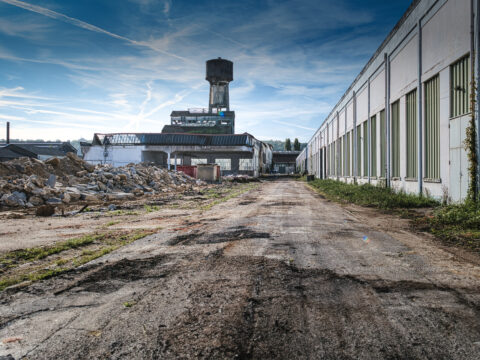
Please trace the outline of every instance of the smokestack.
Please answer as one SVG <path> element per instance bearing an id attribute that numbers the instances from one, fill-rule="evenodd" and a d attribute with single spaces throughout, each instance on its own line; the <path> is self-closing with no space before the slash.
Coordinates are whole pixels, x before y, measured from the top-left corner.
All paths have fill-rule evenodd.
<path id="1" fill-rule="evenodd" d="M 9 144 L 10 142 L 10 122 L 7 122 L 6 125 L 6 144 Z"/>

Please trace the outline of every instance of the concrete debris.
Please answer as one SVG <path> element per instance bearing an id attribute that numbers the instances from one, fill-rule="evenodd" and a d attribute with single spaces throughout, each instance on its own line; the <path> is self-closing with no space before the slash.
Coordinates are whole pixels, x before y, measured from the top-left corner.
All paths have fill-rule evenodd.
<path id="1" fill-rule="evenodd" d="M 256 182 L 260 181 L 258 178 L 246 175 L 227 175 L 222 177 L 222 180 L 231 182 L 240 183 Z"/>
<path id="2" fill-rule="evenodd" d="M 44 162 L 36 159 L 22 158 L 0 163 L 0 206 L 9 207 L 24 207 L 41 206 L 45 204 L 55 206 L 82 201 L 90 203 L 96 203 L 104 201 L 116 201 L 129 200 L 144 196 L 173 192 L 181 192 L 195 190 L 206 184 L 180 172 L 170 171 L 148 163 L 132 164 L 115 168 L 110 165 L 94 165 L 89 164 L 70 152 L 65 158 L 51 158 Z"/>

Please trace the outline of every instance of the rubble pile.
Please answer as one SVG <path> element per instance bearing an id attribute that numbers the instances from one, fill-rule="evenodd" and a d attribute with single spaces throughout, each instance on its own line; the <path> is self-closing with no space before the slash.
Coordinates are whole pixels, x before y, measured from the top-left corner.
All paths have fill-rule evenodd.
<path id="1" fill-rule="evenodd" d="M 70 153 L 64 158 L 52 158 L 45 161 L 27 158 L 22 158 L 0 163 L 0 206 L 15 207 L 27 207 L 40 206 L 45 204 L 60 205 L 78 201 L 84 201 L 90 203 L 104 201 L 127 200 L 142 196 L 175 191 L 179 192 L 190 190 L 204 183 L 179 172 L 169 171 L 150 164 L 131 164 L 120 167 L 113 167 L 109 165 L 92 165 L 82 160 L 74 154 Z"/>
<path id="2" fill-rule="evenodd" d="M 261 181 L 258 178 L 247 175 L 227 175 L 222 177 L 223 180 L 226 181 L 234 183 L 242 183 L 257 182 Z"/>

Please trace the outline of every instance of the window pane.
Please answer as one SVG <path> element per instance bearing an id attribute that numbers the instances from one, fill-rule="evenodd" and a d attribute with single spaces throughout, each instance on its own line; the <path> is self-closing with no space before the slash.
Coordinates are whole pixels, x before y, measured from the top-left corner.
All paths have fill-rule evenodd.
<path id="1" fill-rule="evenodd" d="M 428 179 L 439 179 L 440 176 L 439 171 L 439 105 L 439 77 L 437 76 L 425 83 L 425 177 Z"/>
<path id="2" fill-rule="evenodd" d="M 417 137 L 417 90 L 415 90 L 406 95 L 406 134 L 407 166 L 407 172 L 406 174 L 407 178 L 417 178 Z"/>
<path id="3" fill-rule="evenodd" d="M 253 171 L 253 159 L 239 159 L 239 170 L 242 171 Z"/>
<path id="4" fill-rule="evenodd" d="M 231 170 L 231 159 L 215 159 L 215 163 L 219 165 L 221 170 Z"/>

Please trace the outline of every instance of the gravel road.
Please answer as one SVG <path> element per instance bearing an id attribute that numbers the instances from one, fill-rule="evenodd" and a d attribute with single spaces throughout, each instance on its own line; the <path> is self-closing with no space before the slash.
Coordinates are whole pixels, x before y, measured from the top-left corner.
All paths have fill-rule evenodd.
<path id="1" fill-rule="evenodd" d="M 302 182 L 284 180 L 263 182 L 258 188 L 205 211 L 179 216 L 156 234 L 137 241 L 69 273 L 19 289 L 0 292 L 0 355 L 10 354 L 16 359 L 173 359 L 177 358 L 300 359 L 478 359 L 480 355 L 480 267 L 478 259 L 444 248 L 427 236 L 410 232 L 406 221 L 368 209 L 332 203 L 315 193 Z"/>

